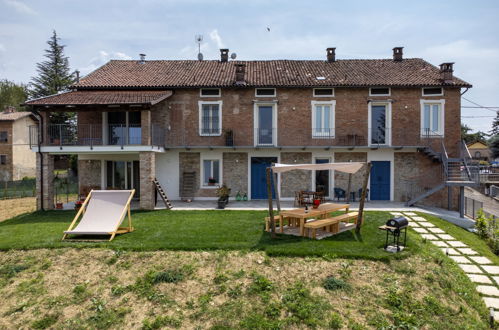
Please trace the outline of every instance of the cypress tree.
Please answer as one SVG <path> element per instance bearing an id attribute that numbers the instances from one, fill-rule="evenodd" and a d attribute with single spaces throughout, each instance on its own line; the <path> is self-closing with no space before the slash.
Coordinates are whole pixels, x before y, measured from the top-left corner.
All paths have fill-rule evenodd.
<path id="1" fill-rule="evenodd" d="M 491 135 L 495 136 L 499 135 L 499 111 L 497 111 L 496 116 L 493 121 L 492 126 L 492 128 L 490 132 Z"/>

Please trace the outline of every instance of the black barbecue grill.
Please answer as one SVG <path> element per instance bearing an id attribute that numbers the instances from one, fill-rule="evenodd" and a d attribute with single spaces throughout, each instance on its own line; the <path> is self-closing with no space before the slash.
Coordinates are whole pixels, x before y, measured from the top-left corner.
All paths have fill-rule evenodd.
<path id="1" fill-rule="evenodd" d="M 401 250 L 400 239 L 402 232 L 404 233 L 404 242 L 403 246 L 406 247 L 407 237 L 407 229 L 409 222 L 405 217 L 394 217 L 396 218 L 389 219 L 384 226 L 380 226 L 379 229 L 386 231 L 386 239 L 384 248 L 387 249 L 389 240 L 389 236 L 392 236 L 393 240 L 393 245 L 397 248 L 397 252 Z"/>

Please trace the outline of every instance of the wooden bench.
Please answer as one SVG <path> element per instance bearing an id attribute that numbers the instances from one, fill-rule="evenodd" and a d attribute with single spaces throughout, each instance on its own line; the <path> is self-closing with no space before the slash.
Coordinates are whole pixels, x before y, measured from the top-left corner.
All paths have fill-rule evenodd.
<path id="1" fill-rule="evenodd" d="M 284 230 L 283 225 L 283 216 L 279 215 L 275 215 L 277 216 L 274 216 L 274 222 L 277 223 L 278 221 L 279 225 L 279 229 L 282 234 Z M 270 231 L 270 217 L 265 217 L 265 229 L 266 231 Z"/>
<path id="2" fill-rule="evenodd" d="M 339 232 L 339 226 L 340 222 L 346 222 L 350 220 L 355 220 L 355 224 L 357 222 L 358 212 L 351 212 L 337 216 L 323 219 L 314 221 L 308 222 L 304 224 L 305 232 L 305 236 L 309 236 L 308 233 L 310 229 L 312 232 L 312 238 L 316 240 L 316 233 L 317 229 L 324 228 L 325 230 L 335 234 Z"/>

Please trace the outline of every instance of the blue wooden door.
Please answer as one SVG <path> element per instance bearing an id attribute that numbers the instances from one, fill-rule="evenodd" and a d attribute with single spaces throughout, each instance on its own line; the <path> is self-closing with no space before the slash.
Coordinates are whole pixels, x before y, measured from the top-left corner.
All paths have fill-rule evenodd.
<path id="1" fill-rule="evenodd" d="M 372 166 L 370 176 L 370 200 L 390 200 L 390 161 L 372 161 Z"/>
<path id="2" fill-rule="evenodd" d="M 267 199 L 268 197 L 267 191 L 266 174 L 266 168 L 271 166 L 271 164 L 277 162 L 277 158 L 273 157 L 251 157 L 251 199 Z M 275 198 L 275 194 L 273 189 L 273 198 Z"/>

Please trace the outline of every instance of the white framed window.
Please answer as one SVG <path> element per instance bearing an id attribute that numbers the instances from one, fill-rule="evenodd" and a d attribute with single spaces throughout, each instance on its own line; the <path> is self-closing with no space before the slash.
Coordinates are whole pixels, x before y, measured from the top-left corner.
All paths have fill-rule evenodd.
<path id="1" fill-rule="evenodd" d="M 335 101 L 334 100 L 325 102 L 317 101 L 312 101 L 312 138 L 334 138 L 334 127 L 335 105 Z"/>
<path id="2" fill-rule="evenodd" d="M 425 100 L 421 100 L 421 136 L 426 137 L 444 137 L 444 110 L 445 100 L 437 100 L 433 101 Z"/>
<path id="3" fill-rule="evenodd" d="M 390 96 L 391 94 L 391 89 L 387 87 L 374 87 L 369 89 L 369 96 Z"/>
<path id="4" fill-rule="evenodd" d="M 222 128 L 222 101 L 216 101 L 212 102 L 204 101 L 199 101 L 199 132 L 200 136 L 220 136 Z"/>
<path id="5" fill-rule="evenodd" d="M 8 142 L 8 132 L 6 131 L 0 131 L 0 143 L 4 143 Z"/>
<path id="6" fill-rule="evenodd" d="M 255 96 L 258 97 L 275 97 L 276 95 L 276 89 L 274 88 L 256 88 L 255 91 Z"/>
<path id="7" fill-rule="evenodd" d="M 220 97 L 221 95 L 221 89 L 219 88 L 203 88 L 201 89 L 200 90 L 200 97 Z"/>
<path id="8" fill-rule="evenodd" d="M 422 89 L 422 96 L 442 96 L 443 94 L 443 88 L 441 87 L 425 87 L 423 88 Z"/>
<path id="9" fill-rule="evenodd" d="M 314 88 L 313 91 L 313 96 L 316 97 L 334 97 L 334 88 Z"/>
<path id="10" fill-rule="evenodd" d="M 221 160 L 219 159 L 202 159 L 201 167 L 202 169 L 202 177 L 201 184 L 203 188 L 211 188 L 211 187 L 215 188 L 221 185 L 222 181 Z"/>
<path id="11" fill-rule="evenodd" d="M 0 165 L 6 165 L 7 163 L 7 155 L 3 154 L 1 155 L 0 156 Z"/>

